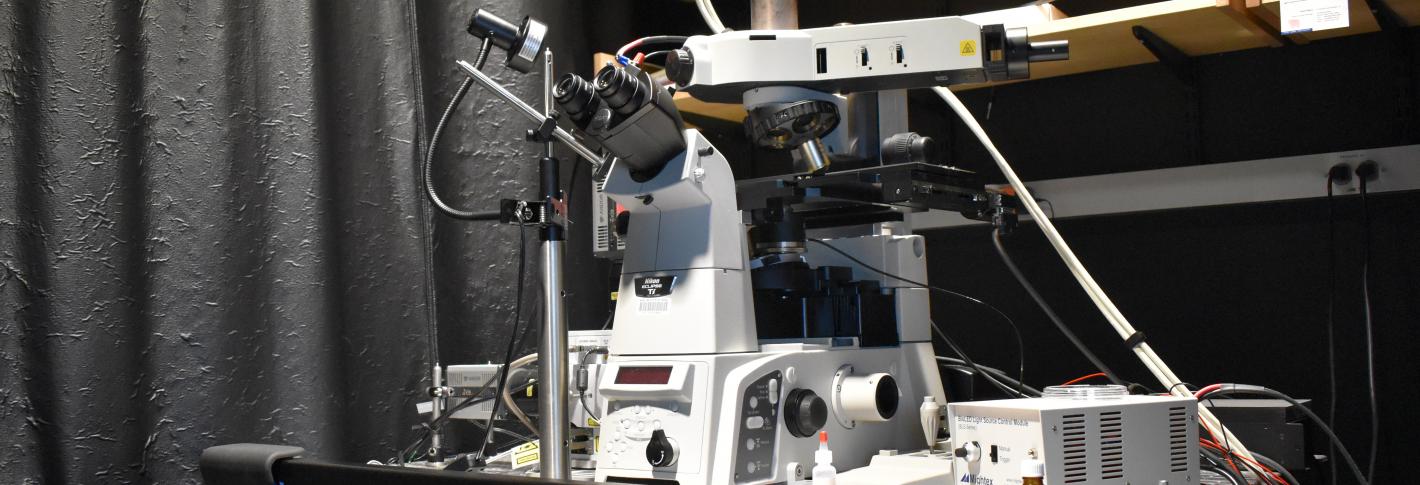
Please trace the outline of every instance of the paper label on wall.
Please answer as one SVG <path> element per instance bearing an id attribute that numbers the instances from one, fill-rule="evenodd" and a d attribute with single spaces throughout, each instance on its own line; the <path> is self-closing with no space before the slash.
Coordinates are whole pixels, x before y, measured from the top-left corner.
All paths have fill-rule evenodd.
<path id="1" fill-rule="evenodd" d="M 1283 34 L 1293 34 L 1349 27 L 1349 0 L 1281 0 L 1280 13 L 1281 30 Z"/>

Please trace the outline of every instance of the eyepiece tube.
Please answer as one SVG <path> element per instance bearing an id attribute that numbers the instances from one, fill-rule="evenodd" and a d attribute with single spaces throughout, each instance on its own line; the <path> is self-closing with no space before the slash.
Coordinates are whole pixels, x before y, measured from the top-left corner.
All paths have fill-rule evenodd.
<path id="1" fill-rule="evenodd" d="M 646 95 L 650 86 L 646 86 L 632 74 L 623 69 L 619 69 L 609 64 L 596 74 L 596 93 L 608 106 L 619 114 L 625 116 L 633 113 L 649 100 Z"/>
<path id="2" fill-rule="evenodd" d="M 557 82 L 554 89 L 554 100 L 560 106 L 562 111 L 569 119 L 580 127 L 584 128 L 587 122 L 591 120 L 599 104 L 595 95 L 595 90 L 592 84 L 583 78 L 573 73 L 565 73 Z"/>

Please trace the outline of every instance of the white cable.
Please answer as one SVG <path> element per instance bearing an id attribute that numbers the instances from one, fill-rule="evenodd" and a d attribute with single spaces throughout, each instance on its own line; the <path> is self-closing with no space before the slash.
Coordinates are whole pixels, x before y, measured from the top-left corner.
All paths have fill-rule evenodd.
<path id="1" fill-rule="evenodd" d="M 511 390 L 504 387 L 501 397 L 506 406 L 507 410 L 511 413 L 526 427 L 536 436 L 538 432 L 537 427 L 532 423 L 530 419 L 517 405 L 509 392 Z M 537 361 L 537 354 L 534 353 L 523 356 L 509 363 L 505 372 L 510 376 L 512 371 Z M 490 427 L 492 427 L 494 417 L 490 417 Z"/>
<path id="2" fill-rule="evenodd" d="M 729 31 L 721 21 L 710 0 L 695 0 L 696 5 L 702 17 L 712 32 L 712 34 L 716 34 Z"/>
<path id="3" fill-rule="evenodd" d="M 1136 331 L 1078 259 L 1031 194 L 975 118 L 950 89 L 934 86 L 933 90 L 947 103 L 986 148 L 1010 184 L 1015 190 L 1018 198 L 1035 221 L 1076 279 L 1122 339 L 1128 340 Z M 1144 365 L 1172 395 L 1192 397 L 1191 393 L 1181 385 L 1181 381 L 1154 351 L 1147 342 L 1142 342 L 1132 349 Z M 1232 433 L 1205 407 L 1199 406 L 1198 411 L 1199 417 L 1208 428 L 1221 431 L 1225 439 L 1236 453 L 1248 459 L 1252 459 L 1252 455 Z"/>

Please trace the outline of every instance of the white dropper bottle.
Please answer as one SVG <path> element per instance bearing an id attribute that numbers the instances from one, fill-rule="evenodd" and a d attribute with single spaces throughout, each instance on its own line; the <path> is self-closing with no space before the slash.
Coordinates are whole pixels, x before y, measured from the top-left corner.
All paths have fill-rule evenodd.
<path id="1" fill-rule="evenodd" d="M 820 431 L 819 436 L 819 448 L 815 453 L 815 465 L 812 471 L 813 485 L 836 485 L 836 470 L 832 464 L 832 452 L 828 447 L 828 439 L 826 431 Z"/>

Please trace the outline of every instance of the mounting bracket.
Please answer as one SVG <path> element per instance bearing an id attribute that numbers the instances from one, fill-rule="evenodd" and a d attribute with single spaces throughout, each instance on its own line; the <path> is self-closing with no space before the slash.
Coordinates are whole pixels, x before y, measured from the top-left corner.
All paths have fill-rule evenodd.
<path id="1" fill-rule="evenodd" d="M 1198 81 L 1193 58 L 1144 26 L 1132 26 L 1132 32 L 1135 37 L 1147 49 L 1179 79 L 1190 92 L 1196 92 L 1198 87 Z"/>

